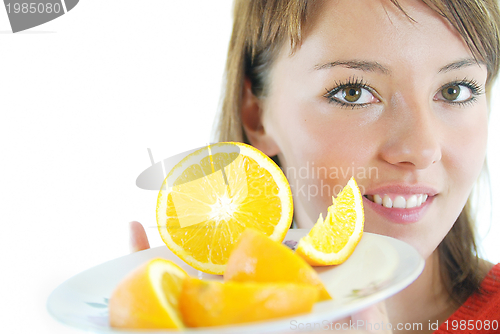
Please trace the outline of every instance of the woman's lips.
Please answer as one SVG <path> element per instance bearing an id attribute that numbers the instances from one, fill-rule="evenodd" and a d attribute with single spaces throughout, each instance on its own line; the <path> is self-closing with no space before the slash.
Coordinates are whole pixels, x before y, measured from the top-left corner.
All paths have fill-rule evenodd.
<path id="1" fill-rule="evenodd" d="M 365 208 L 369 208 L 385 218 L 395 223 L 402 224 L 414 223 L 420 220 L 428 209 L 435 197 L 435 195 L 429 196 L 429 194 L 393 194 L 373 195 L 364 195 L 363 198 Z"/>

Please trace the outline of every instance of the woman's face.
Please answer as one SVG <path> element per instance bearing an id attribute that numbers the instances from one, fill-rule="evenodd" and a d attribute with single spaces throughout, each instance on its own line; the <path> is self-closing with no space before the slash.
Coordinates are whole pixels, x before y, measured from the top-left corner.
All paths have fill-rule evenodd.
<path id="1" fill-rule="evenodd" d="M 447 233 L 460 213 L 479 174 L 485 158 L 487 131 L 487 103 L 484 91 L 487 72 L 484 64 L 475 62 L 471 53 L 456 31 L 442 18 L 420 1 L 400 1 L 401 5 L 416 22 L 412 21 L 388 1 L 359 0 L 355 1 L 326 1 L 308 28 L 303 43 L 292 56 L 287 45 L 273 64 L 269 77 L 269 91 L 263 101 L 261 150 L 270 155 L 277 154 L 294 193 L 295 217 L 299 227 L 310 227 L 332 202 L 331 196 L 338 193 L 350 177 L 354 176 L 364 197 L 365 231 L 391 236 L 413 244 L 425 258 L 430 255 Z"/>

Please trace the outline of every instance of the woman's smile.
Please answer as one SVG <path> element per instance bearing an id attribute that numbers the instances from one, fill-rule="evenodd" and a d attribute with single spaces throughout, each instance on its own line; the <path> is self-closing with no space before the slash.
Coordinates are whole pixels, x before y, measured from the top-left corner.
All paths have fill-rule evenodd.
<path id="1" fill-rule="evenodd" d="M 372 202 L 376 203 L 386 208 L 390 208 L 407 209 L 417 208 L 426 203 L 428 198 L 428 194 L 412 194 L 408 195 L 398 194 L 386 194 L 382 195 L 376 194 L 374 195 L 365 195 L 366 198 Z"/>
<path id="2" fill-rule="evenodd" d="M 364 199 L 364 204 L 365 210 L 371 210 L 388 221 L 400 224 L 415 223 L 422 219 L 438 193 L 434 188 L 420 184 L 415 185 L 397 184 L 393 184 L 382 186 L 378 186 L 367 189 L 363 195 Z"/>

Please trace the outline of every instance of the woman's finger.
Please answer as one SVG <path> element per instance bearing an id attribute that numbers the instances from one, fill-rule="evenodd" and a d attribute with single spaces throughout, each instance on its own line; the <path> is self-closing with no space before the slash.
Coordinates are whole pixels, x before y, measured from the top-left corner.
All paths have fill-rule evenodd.
<path id="1" fill-rule="evenodd" d="M 132 221 L 129 225 L 130 235 L 130 248 L 131 252 L 135 252 L 147 249 L 151 248 L 150 247 L 148 239 L 146 233 L 142 224 L 136 221 Z"/>

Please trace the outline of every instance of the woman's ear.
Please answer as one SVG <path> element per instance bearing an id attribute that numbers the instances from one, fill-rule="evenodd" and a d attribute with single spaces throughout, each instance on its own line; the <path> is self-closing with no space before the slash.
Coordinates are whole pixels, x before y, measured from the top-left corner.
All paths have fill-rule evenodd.
<path id="1" fill-rule="evenodd" d="M 262 111 L 261 102 L 253 93 L 251 87 L 251 83 L 249 79 L 245 77 L 242 97 L 241 110 L 241 118 L 244 130 L 250 144 L 269 156 L 276 156 L 280 151 L 274 140 L 267 134 L 262 123 Z"/>

